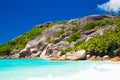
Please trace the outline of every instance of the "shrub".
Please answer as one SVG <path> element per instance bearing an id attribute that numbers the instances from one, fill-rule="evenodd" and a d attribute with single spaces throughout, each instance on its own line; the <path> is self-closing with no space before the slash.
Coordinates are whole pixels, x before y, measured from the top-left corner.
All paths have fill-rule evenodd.
<path id="1" fill-rule="evenodd" d="M 80 30 L 78 27 L 75 27 L 70 30 L 74 33 Z"/>
<path id="2" fill-rule="evenodd" d="M 62 55 L 66 54 L 66 53 L 71 51 L 75 49 L 73 47 L 69 47 L 65 49 L 66 50 L 61 49 L 61 53 Z"/>
<path id="3" fill-rule="evenodd" d="M 59 36 L 65 33 L 65 32 L 64 28 L 63 30 L 62 28 L 58 33 L 54 35 L 54 38 L 61 37 Z"/>
<path id="4" fill-rule="evenodd" d="M 102 36 L 98 35 L 93 38 L 91 38 L 88 42 L 84 42 L 80 45 L 77 45 L 77 49 L 85 49 L 89 51 L 95 50 L 100 53 L 103 53 L 104 51 L 104 54 L 108 54 L 111 58 L 113 55 L 113 51 L 120 47 L 119 45 L 120 43 L 120 36 L 119 38 L 120 32 L 120 26 L 117 26 L 115 30 L 105 30 L 103 35 Z"/>
<path id="5" fill-rule="evenodd" d="M 62 21 L 57 21 L 54 23 L 59 24 L 65 24 L 69 21 L 68 20 L 64 20 Z"/>
<path id="6" fill-rule="evenodd" d="M 106 19 L 96 21 L 92 21 L 85 24 L 85 26 L 81 29 L 85 31 L 86 30 L 88 30 L 101 27 L 102 26 L 104 26 L 109 24 L 111 23 L 107 20 L 109 19 L 104 18 Z"/>
<path id="7" fill-rule="evenodd" d="M 72 34 L 68 37 L 70 38 L 65 38 L 64 41 L 70 42 L 75 41 L 80 38 L 80 34 L 81 33 L 77 32 Z"/>
<path id="8" fill-rule="evenodd" d="M 78 23 L 74 21 L 69 24 L 73 24 L 72 25 L 77 27 L 78 25 Z"/>
<path id="9" fill-rule="evenodd" d="M 52 43 L 52 39 L 51 38 L 47 38 L 49 39 L 46 39 L 47 44 L 48 43 Z"/>
<path id="10" fill-rule="evenodd" d="M 94 21 L 90 21 L 92 22 L 88 22 L 82 29 L 82 30 L 86 31 L 84 30 L 89 30 L 95 28 L 96 24 Z"/>
<path id="11" fill-rule="evenodd" d="M 53 26 L 57 23 L 52 23 L 48 25 L 48 28 L 54 27 Z"/>
<path id="12" fill-rule="evenodd" d="M 77 40 L 74 44 L 75 47 L 79 46 L 85 41 L 79 40 Z"/>

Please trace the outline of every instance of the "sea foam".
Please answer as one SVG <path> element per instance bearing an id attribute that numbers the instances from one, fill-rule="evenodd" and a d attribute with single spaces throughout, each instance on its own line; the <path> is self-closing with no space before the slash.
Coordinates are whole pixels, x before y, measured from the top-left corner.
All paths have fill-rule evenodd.
<path id="1" fill-rule="evenodd" d="M 115 64 L 117 63 L 113 64 L 101 64 L 97 65 L 95 64 L 91 65 L 87 65 L 90 67 L 86 67 L 88 68 L 82 70 L 79 68 L 78 67 L 79 72 L 75 72 L 72 74 L 68 74 L 68 76 L 64 76 L 58 77 L 60 76 L 55 77 L 51 74 L 49 74 L 45 77 L 33 77 L 35 78 L 32 77 L 25 80 L 118 80 L 120 77 L 119 72 L 120 74 L 120 70 L 119 67 L 120 69 L 120 64 L 119 63 Z M 63 73 L 64 75 L 64 72 Z"/>

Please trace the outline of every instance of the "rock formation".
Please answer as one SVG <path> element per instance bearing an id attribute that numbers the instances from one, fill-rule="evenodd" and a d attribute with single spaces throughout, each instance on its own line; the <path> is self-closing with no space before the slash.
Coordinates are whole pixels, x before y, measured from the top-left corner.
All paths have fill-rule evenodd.
<path id="1" fill-rule="evenodd" d="M 86 24 L 88 22 L 93 21 L 97 21 L 102 20 L 106 18 L 109 20 L 111 20 L 115 18 L 115 16 L 109 15 L 93 15 L 85 17 L 84 17 L 80 19 L 74 19 L 70 20 L 66 23 L 62 24 L 55 24 L 54 26 L 43 31 L 42 34 L 38 35 L 36 38 L 30 41 L 26 44 L 25 48 L 18 52 L 16 51 L 11 52 L 11 57 L 18 58 L 27 58 L 25 57 L 33 58 L 37 57 L 53 59 L 62 60 L 86 60 L 84 59 L 93 60 L 110 60 L 110 58 L 108 55 L 105 55 L 101 56 L 88 54 L 88 51 L 86 50 L 80 50 L 67 52 L 66 54 L 62 54 L 62 50 L 64 50 L 70 47 L 74 47 L 73 46 L 75 42 L 74 41 L 70 42 L 68 40 L 68 42 L 63 39 L 68 38 L 69 38 L 69 36 L 76 32 L 79 32 L 80 34 L 80 38 L 77 40 L 81 40 L 86 42 L 90 40 L 92 38 L 98 35 L 103 35 L 103 32 L 106 30 L 114 30 L 115 28 L 115 26 L 113 25 L 109 25 L 101 26 L 100 28 L 87 30 L 83 31 L 82 29 Z M 40 24 L 39 27 L 40 28 L 47 26 L 53 22 L 46 22 L 48 23 Z M 65 32 L 61 34 L 57 37 L 53 37 L 61 30 L 64 29 Z M 115 54 L 118 56 L 119 56 L 119 52 L 118 51 L 114 51 L 114 55 Z M 46 42 L 47 39 L 51 39 L 51 43 Z M 111 59 L 112 61 L 117 60 L 118 60 L 118 57 L 117 58 L 113 59 Z M 76 29 L 77 27 L 78 31 L 73 31 L 71 30 Z M 75 22 L 77 25 L 76 27 L 74 24 Z"/>

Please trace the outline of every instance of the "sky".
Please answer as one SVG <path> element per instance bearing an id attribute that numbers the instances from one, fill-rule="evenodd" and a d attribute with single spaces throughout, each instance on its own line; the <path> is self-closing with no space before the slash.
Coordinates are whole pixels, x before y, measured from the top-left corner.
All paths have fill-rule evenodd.
<path id="1" fill-rule="evenodd" d="M 112 13 L 116 13 L 118 14 L 120 10 L 120 0 L 0 0 L 0 44 L 6 43 L 8 41 L 23 33 L 28 31 L 35 25 L 43 23 L 49 21 L 54 21 L 65 20 L 72 19 L 80 17 L 82 17 L 94 14 L 101 14 Z"/>

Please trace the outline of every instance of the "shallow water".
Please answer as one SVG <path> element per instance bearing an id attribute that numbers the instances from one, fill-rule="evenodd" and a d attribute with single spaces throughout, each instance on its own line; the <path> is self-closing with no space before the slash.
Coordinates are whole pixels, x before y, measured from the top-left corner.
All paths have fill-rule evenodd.
<path id="1" fill-rule="evenodd" d="M 101 61 L 52 61 L 38 58 L 36 59 L 0 59 L 0 80 L 116 80 L 114 79 L 119 80 L 120 78 L 120 74 L 119 76 L 120 70 L 120 62 Z"/>

